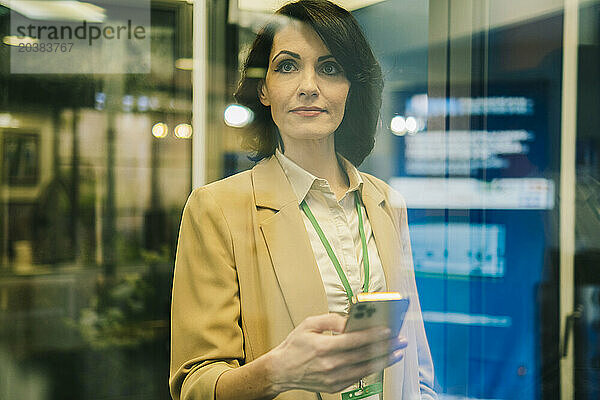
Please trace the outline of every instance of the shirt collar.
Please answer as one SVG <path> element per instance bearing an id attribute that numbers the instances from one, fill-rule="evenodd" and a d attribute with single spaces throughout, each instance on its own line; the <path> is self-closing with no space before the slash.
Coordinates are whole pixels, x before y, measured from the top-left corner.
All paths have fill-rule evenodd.
<path id="1" fill-rule="evenodd" d="M 287 157 L 276 148 L 275 155 L 290 183 L 299 203 L 301 203 L 311 189 L 320 190 L 330 190 L 328 183 L 325 179 L 319 178 L 310 173 L 304 169 Z M 357 190 L 362 194 L 363 180 L 355 166 L 350 162 L 338 153 L 337 155 L 340 161 L 342 167 L 345 171 L 349 180 L 349 187 L 346 193 L 350 193 Z"/>

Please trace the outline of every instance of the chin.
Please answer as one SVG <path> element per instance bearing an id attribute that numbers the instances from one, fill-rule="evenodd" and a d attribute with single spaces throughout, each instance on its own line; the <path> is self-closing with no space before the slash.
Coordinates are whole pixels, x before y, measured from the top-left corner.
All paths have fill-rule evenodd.
<path id="1" fill-rule="evenodd" d="M 296 139 L 311 140 L 323 140 L 330 136 L 333 132 L 323 131 L 314 131 L 308 130 L 305 128 L 301 128 L 301 127 L 296 130 L 296 132 L 302 133 L 300 134 L 294 135 L 292 136 Z"/>
<path id="2" fill-rule="evenodd" d="M 334 133 L 338 126 L 333 126 L 329 127 L 325 126 L 321 123 L 322 124 L 295 124 L 291 131 L 294 132 L 293 137 L 297 139 L 324 139 Z"/>

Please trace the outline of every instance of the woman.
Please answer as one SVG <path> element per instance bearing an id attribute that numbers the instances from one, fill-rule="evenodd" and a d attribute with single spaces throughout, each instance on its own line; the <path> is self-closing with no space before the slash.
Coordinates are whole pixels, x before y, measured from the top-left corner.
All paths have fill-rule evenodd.
<path id="1" fill-rule="evenodd" d="M 433 397 L 433 368 L 423 326 L 412 267 L 405 207 L 391 209 L 387 184 L 355 169 L 372 150 L 381 100 L 382 83 L 381 70 L 354 18 L 345 10 L 327 1 L 301 0 L 278 9 L 275 20 L 259 32 L 246 61 L 235 99 L 254 110 L 255 120 L 247 142 L 261 160 L 253 169 L 193 191 L 186 205 L 180 233 L 173 289 L 172 323 L 171 392 L 175 399 L 340 399 L 364 384 L 373 389 L 383 379 L 383 398 L 389 399 Z M 382 328 L 343 334 L 349 292 L 398 290 L 411 298 L 411 308 L 398 338 Z M 333 248 L 333 257 L 327 253 L 326 244 Z M 341 284 L 342 274 L 348 285 Z"/>

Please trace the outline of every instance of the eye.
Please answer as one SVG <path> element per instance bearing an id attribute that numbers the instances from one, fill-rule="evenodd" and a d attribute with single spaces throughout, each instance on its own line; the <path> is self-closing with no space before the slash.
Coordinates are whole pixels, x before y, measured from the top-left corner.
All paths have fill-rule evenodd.
<path id="1" fill-rule="evenodd" d="M 275 70 L 276 72 L 289 73 L 294 71 L 297 70 L 296 66 L 294 62 L 290 60 L 285 60 L 280 63 L 277 66 Z"/>
<path id="2" fill-rule="evenodd" d="M 332 62 L 326 62 L 328 63 L 324 63 L 321 67 L 321 70 L 324 74 L 329 75 L 336 75 L 340 73 L 341 73 L 341 68 L 338 63 Z"/>

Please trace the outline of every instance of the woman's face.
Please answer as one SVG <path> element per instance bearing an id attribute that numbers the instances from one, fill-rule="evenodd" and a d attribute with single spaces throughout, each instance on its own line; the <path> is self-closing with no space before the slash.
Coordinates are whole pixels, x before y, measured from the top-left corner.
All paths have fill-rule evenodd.
<path id="1" fill-rule="evenodd" d="M 324 139 L 335 131 L 343 119 L 346 100 L 350 85 L 341 66 L 333 56 L 315 31 L 307 24 L 294 22 L 283 28 L 275 34 L 269 60 L 269 66 L 264 83 L 259 89 L 259 97 L 262 104 L 271 107 L 271 115 L 281 134 L 284 144 L 300 139 Z"/>

